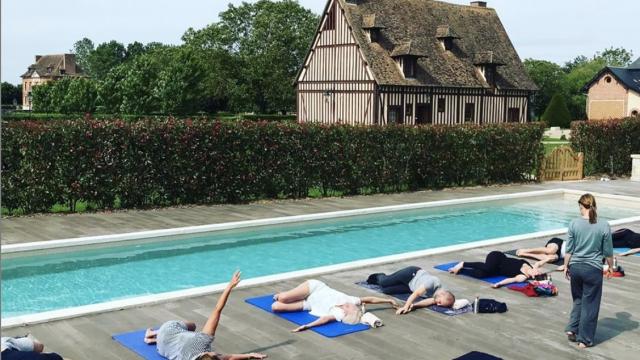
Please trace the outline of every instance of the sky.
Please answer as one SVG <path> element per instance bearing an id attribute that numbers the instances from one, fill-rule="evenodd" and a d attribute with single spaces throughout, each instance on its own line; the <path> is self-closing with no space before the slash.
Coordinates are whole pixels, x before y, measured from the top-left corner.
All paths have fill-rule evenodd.
<path id="1" fill-rule="evenodd" d="M 96 44 L 113 40 L 126 44 L 136 41 L 144 43 L 157 42 L 168 44 L 180 44 L 183 33 L 190 27 L 198 29 L 218 20 L 218 14 L 226 9 L 229 3 L 239 5 L 242 1 L 234 0 L 66 0 L 61 2 L 46 0 L 1 0 L 1 79 L 15 84 L 20 83 L 20 76 L 34 60 L 36 54 L 57 54 L 68 52 L 77 40 L 88 37 Z M 515 47 L 522 59 L 531 58 L 548 60 L 561 64 L 580 55 L 591 57 L 597 52 L 609 47 L 622 47 L 633 51 L 635 57 L 640 56 L 640 36 L 632 24 L 637 24 L 640 7 L 640 0 L 615 0 L 614 12 L 608 10 L 610 2 L 602 0 L 488 0 L 488 6 L 496 9 Z M 318 14 L 324 9 L 325 0 L 299 0 L 300 4 Z M 453 3 L 466 4 L 470 1 L 446 0 Z"/>

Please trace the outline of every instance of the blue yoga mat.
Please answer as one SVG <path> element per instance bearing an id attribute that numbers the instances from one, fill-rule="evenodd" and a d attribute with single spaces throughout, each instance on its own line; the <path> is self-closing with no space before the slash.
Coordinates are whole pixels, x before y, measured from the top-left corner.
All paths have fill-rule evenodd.
<path id="1" fill-rule="evenodd" d="M 434 305 L 426 308 L 426 309 L 446 315 L 451 316 L 459 315 L 467 313 L 473 310 L 471 305 L 456 310 L 449 308 Z M 377 285 L 369 284 L 363 281 L 364 282 L 358 282 L 355 284 L 365 288 L 382 294 L 381 287 Z M 403 293 L 401 294 L 395 294 L 389 295 L 406 302 L 411 293 Z M 425 299 L 422 296 L 421 299 Z"/>
<path id="2" fill-rule="evenodd" d="M 614 248 L 614 251 L 619 254 L 622 253 L 626 252 L 632 249 L 628 248 Z M 633 254 L 636 256 L 640 256 L 640 253 L 635 253 L 637 254 Z"/>
<path id="3" fill-rule="evenodd" d="M 144 336 L 146 329 L 141 330 L 113 335 L 112 338 L 123 346 L 139 355 L 141 357 L 147 360 L 165 360 L 167 359 L 158 354 L 157 349 L 155 344 L 151 345 L 144 342 Z"/>
<path id="4" fill-rule="evenodd" d="M 270 313 L 277 316 L 299 325 L 305 325 L 319 318 L 312 315 L 307 311 L 291 312 L 275 313 L 271 311 L 271 306 L 273 302 L 273 295 L 267 295 L 265 296 L 245 299 L 246 302 Z M 369 326 L 364 324 L 350 325 L 335 321 L 327 324 L 311 328 L 310 330 L 327 337 L 331 338 L 340 336 L 369 329 Z"/>
<path id="5" fill-rule="evenodd" d="M 460 273 L 459 274 L 467 277 L 475 279 L 494 284 L 500 282 L 508 277 L 502 276 L 497 276 L 481 278 L 477 278 L 473 277 Z M 452 262 L 435 266 L 434 268 L 443 271 L 448 272 L 448 270 L 458 264 L 460 262 Z M 527 285 L 527 282 L 517 282 L 508 285 L 508 287 L 522 287 Z"/>
<path id="6" fill-rule="evenodd" d="M 489 354 L 475 351 L 473 351 L 462 356 L 454 359 L 452 360 L 502 360 L 502 358 L 499 358 Z"/>

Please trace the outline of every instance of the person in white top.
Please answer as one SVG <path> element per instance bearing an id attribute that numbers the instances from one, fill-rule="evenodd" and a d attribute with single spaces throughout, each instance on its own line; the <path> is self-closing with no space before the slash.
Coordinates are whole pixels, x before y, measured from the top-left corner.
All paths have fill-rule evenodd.
<path id="1" fill-rule="evenodd" d="M 348 295 L 331 288 L 324 283 L 318 280 L 311 279 L 304 282 L 293 289 L 274 295 L 274 302 L 272 305 L 272 311 L 277 312 L 293 312 L 307 310 L 310 314 L 318 317 L 318 319 L 310 323 L 301 326 L 291 331 L 298 332 L 334 321 L 339 321 L 348 324 L 357 324 L 361 322 L 363 313 L 359 305 L 366 304 L 389 304 L 396 309 L 399 306 L 395 300 L 376 297 L 364 297 L 360 298 Z"/>

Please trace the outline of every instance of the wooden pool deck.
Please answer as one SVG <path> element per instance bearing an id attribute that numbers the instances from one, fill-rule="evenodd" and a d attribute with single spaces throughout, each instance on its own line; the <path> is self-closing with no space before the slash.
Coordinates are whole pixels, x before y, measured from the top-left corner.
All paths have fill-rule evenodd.
<path id="1" fill-rule="evenodd" d="M 246 304 L 243 299 L 283 290 L 297 285 L 302 279 L 287 280 L 277 283 L 238 289 L 234 291 L 224 312 L 215 342 L 215 350 L 223 352 L 265 352 L 273 359 L 451 359 L 472 351 L 481 351 L 507 359 L 636 359 L 640 349 L 640 256 L 621 258 L 620 263 L 627 273 L 626 278 L 606 279 L 595 348 L 580 350 L 566 340 L 563 331 L 571 306 L 569 283 L 558 273 L 553 277 L 560 290 L 559 296 L 551 298 L 529 298 L 517 292 L 504 289 L 493 290 L 485 283 L 432 270 L 460 298 L 487 297 L 506 302 L 510 310 L 504 314 L 468 314 L 450 317 L 422 309 L 400 317 L 384 307 L 370 307 L 385 323 L 384 327 L 331 339 L 309 332 L 290 334 L 293 324 Z M 523 185 L 339 199 L 311 200 L 240 205 L 64 216 L 44 216 L 3 219 L 2 244 L 172 227 L 387 205 L 557 188 L 569 188 L 606 193 L 640 196 L 640 184 L 623 181 L 606 182 L 589 182 Z M 70 359 L 139 359 L 135 355 L 111 340 L 111 334 L 157 325 L 169 319 L 190 319 L 201 327 L 219 295 L 214 294 L 177 301 L 3 330 L 3 336 L 32 333 L 46 344 L 47 350 L 57 352 Z M 407 261 L 329 274 L 317 277 L 337 289 L 358 296 L 366 296 L 372 293 L 353 284 L 372 272 L 389 271 L 408 265 L 416 265 L 429 269 L 438 264 L 458 260 L 482 259 L 493 248 L 502 250 L 543 245 L 546 239 L 534 239 L 488 248 L 478 248 L 452 253 L 440 254 Z M 640 232 L 640 222 L 625 226 Z"/>

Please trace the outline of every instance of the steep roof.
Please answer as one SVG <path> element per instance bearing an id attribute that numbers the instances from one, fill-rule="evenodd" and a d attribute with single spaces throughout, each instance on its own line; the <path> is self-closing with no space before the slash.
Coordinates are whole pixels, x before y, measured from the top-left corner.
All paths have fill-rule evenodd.
<path id="1" fill-rule="evenodd" d="M 475 68 L 479 57 L 490 57 L 495 65 L 505 64 L 497 67 L 496 86 L 500 89 L 538 90 L 534 82 L 530 79 L 495 10 L 483 7 L 458 5 L 432 0 L 361 0 L 354 2 L 339 0 L 344 9 L 348 21 L 352 26 L 354 35 L 370 67 L 377 82 L 381 85 L 446 86 L 455 87 L 490 87 Z M 427 56 L 418 60 L 417 75 L 415 79 L 405 79 L 392 57 L 407 47 L 407 43 L 412 53 Z M 363 28 L 369 27 L 373 17 L 376 25 L 382 27 L 378 42 L 370 43 Z M 452 37 L 454 46 L 451 51 L 446 51 L 439 43 L 443 35 Z"/>
<path id="2" fill-rule="evenodd" d="M 627 88 L 632 90 L 640 94 L 640 57 L 633 63 L 626 68 L 618 67 L 606 67 L 600 71 L 597 75 L 584 86 L 582 90 L 587 92 L 592 85 L 601 78 L 604 73 L 608 73 L 612 74 L 615 78 Z"/>
<path id="3" fill-rule="evenodd" d="M 57 54 L 53 55 L 36 56 L 36 62 L 29 66 L 28 70 L 20 77 L 25 78 L 32 77 L 36 74 L 40 77 L 48 78 L 46 77 L 75 76 L 79 76 L 84 74 L 75 61 L 75 54 Z"/>

